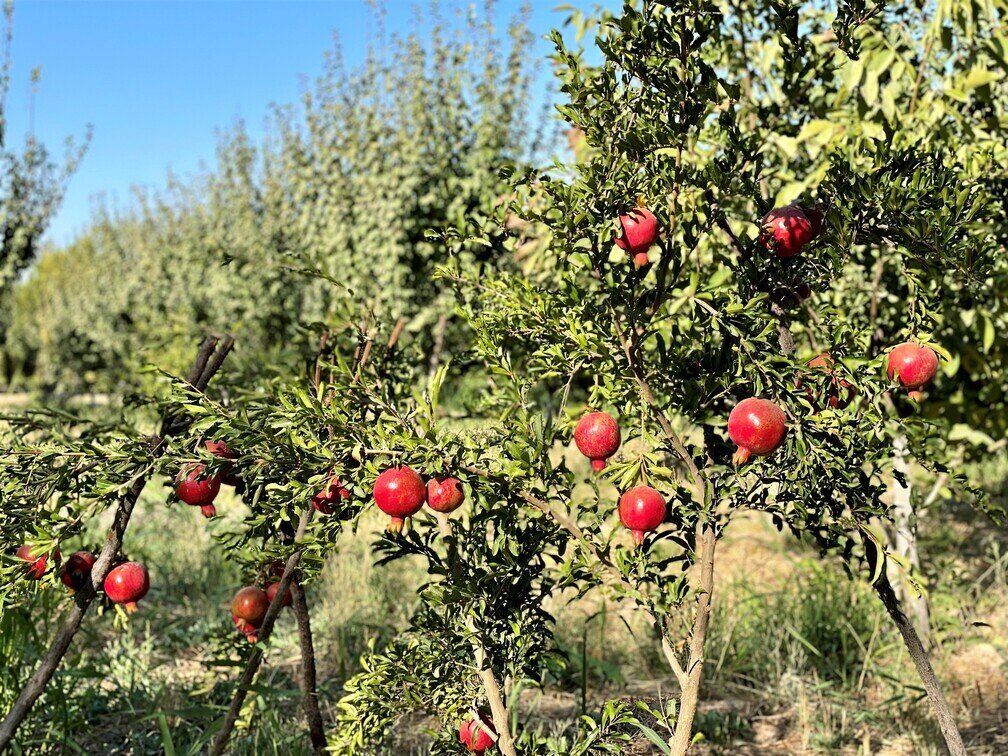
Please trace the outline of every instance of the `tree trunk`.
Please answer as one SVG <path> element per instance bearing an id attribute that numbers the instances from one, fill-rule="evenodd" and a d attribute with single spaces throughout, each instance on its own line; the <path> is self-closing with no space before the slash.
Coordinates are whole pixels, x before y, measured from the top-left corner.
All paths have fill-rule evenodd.
<path id="1" fill-rule="evenodd" d="M 920 563 L 916 535 L 916 515 L 912 503 L 912 485 L 910 481 L 910 466 L 905 437 L 899 435 L 893 443 L 893 471 L 901 474 L 906 480 L 906 487 L 894 479 L 891 487 L 893 498 L 893 552 L 908 563 L 913 571 L 919 571 Z M 907 610 L 924 645 L 929 645 L 930 631 L 929 611 L 927 599 L 907 584 L 907 580 L 898 580 L 893 587 L 896 598 Z"/>
<path id="2" fill-rule="evenodd" d="M 310 624 L 310 617 L 304 590 L 296 580 L 291 583 L 292 606 L 297 622 L 301 655 L 300 685 L 302 692 L 302 703 L 308 726 L 311 743 L 315 752 L 322 753 L 327 746 L 323 721 L 319 705 L 317 689 L 315 652 Z"/>

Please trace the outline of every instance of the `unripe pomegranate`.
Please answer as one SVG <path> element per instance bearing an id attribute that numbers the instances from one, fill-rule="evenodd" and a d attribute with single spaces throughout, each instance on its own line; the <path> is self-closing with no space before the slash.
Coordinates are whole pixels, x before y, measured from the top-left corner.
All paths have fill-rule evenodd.
<path id="1" fill-rule="evenodd" d="M 930 348 L 911 342 L 904 342 L 893 348 L 888 355 L 887 368 L 887 373 L 890 380 L 897 379 L 902 386 L 910 390 L 907 396 L 916 401 L 920 401 L 922 394 L 921 389 L 932 381 L 937 373 L 938 363 L 937 354 Z"/>
<path id="2" fill-rule="evenodd" d="M 122 604 L 129 613 L 137 610 L 137 602 L 147 594 L 150 588 L 149 575 L 147 569 L 143 564 L 136 562 L 125 562 L 112 569 L 106 576 L 104 583 L 104 591 L 109 600 L 118 604 Z"/>
<path id="3" fill-rule="evenodd" d="M 775 209 L 762 218 L 761 225 L 760 242 L 768 249 L 773 250 L 778 257 L 791 257 L 800 253 L 802 249 L 813 237 L 812 225 L 809 219 L 799 206 L 794 204 Z"/>
<path id="4" fill-rule="evenodd" d="M 269 602 L 271 603 L 279 590 L 280 585 L 279 581 L 268 585 L 266 589 L 266 595 Z M 290 588 L 288 588 L 281 600 L 280 607 L 286 607 L 290 606 L 292 599 Z"/>
<path id="5" fill-rule="evenodd" d="M 620 446 L 621 438 L 620 430 L 616 420 L 604 412 L 597 411 L 587 413 L 578 422 L 574 431 L 574 440 L 580 452 L 591 460 L 593 470 L 599 471 L 605 468 L 608 458 L 612 456 Z"/>
<path id="6" fill-rule="evenodd" d="M 728 432 L 731 440 L 739 446 L 733 458 L 734 464 L 741 465 L 748 461 L 751 455 L 763 456 L 771 453 L 782 443 L 786 430 L 786 417 L 780 407 L 773 402 L 762 398 L 751 397 L 743 400 L 731 411 L 728 422 Z"/>
<path id="7" fill-rule="evenodd" d="M 465 498 L 465 493 L 458 479 L 453 477 L 445 477 L 440 479 L 432 478 L 427 482 L 427 505 L 435 511 L 443 513 L 451 513 L 461 506 Z"/>
<path id="8" fill-rule="evenodd" d="M 33 547 L 28 544 L 24 544 L 18 548 L 16 555 L 17 557 L 29 563 L 26 567 L 26 571 L 29 578 L 35 580 L 39 580 L 44 576 L 48 562 L 48 554 L 36 551 Z M 53 553 L 54 560 L 58 564 L 60 560 L 60 553 L 57 548 Z"/>
<path id="9" fill-rule="evenodd" d="M 829 352 L 823 352 L 807 363 L 808 367 L 820 369 L 830 375 L 825 404 L 830 408 L 843 409 L 850 404 L 857 392 L 853 385 L 847 380 L 840 378 L 835 368 L 835 362 Z M 806 386 L 806 392 L 809 402 L 815 406 L 819 406 L 820 402 L 814 398 L 812 386 Z M 797 384 L 799 388 L 804 384 L 800 378 Z"/>
<path id="10" fill-rule="evenodd" d="M 471 753 L 482 754 L 493 747 L 496 741 L 496 731 L 492 724 L 484 716 L 479 719 L 470 719 L 462 723 L 459 729 L 459 740 Z"/>
<path id="11" fill-rule="evenodd" d="M 222 459 L 232 460 L 237 459 L 237 454 L 229 448 L 225 442 L 216 440 L 209 440 L 205 442 L 205 448 L 213 455 Z M 228 485 L 234 486 L 240 484 L 240 479 L 234 474 L 232 465 L 225 465 L 220 468 L 220 474 L 221 482 Z"/>
<path id="12" fill-rule="evenodd" d="M 95 556 L 87 551 L 77 551 L 69 557 L 62 570 L 60 576 L 62 582 L 73 591 L 81 590 L 90 578 L 92 569 L 96 560 Z"/>
<path id="13" fill-rule="evenodd" d="M 179 499 L 188 505 L 200 507 L 202 514 L 208 518 L 215 516 L 216 512 L 213 502 L 220 491 L 221 478 L 214 475 L 204 475 L 205 466 L 201 464 L 194 464 L 181 472 L 176 482 L 176 493 Z"/>
<path id="14" fill-rule="evenodd" d="M 618 247 L 628 252 L 632 256 L 635 268 L 639 269 L 649 263 L 647 252 L 658 236 L 658 220 L 651 211 L 643 207 L 639 207 L 624 215 L 618 216 L 623 233 L 614 241 Z"/>
<path id="15" fill-rule="evenodd" d="M 231 612 L 233 616 L 256 628 L 260 627 L 269 607 L 270 601 L 266 592 L 256 586 L 247 586 L 240 589 L 234 596 L 231 603 Z"/>
<path id="16" fill-rule="evenodd" d="M 634 543 L 638 546 L 642 543 L 647 533 L 656 530 L 665 518 L 667 509 L 666 502 L 659 492 L 649 486 L 639 485 L 625 492 L 621 497 L 619 503 L 619 513 L 622 524 L 632 531 Z"/>
<path id="17" fill-rule="evenodd" d="M 389 532 L 400 532 L 405 524 L 405 519 L 419 511 L 426 500 L 427 490 L 420 475 L 406 465 L 387 469 L 380 474 L 376 480 L 373 491 L 373 496 L 378 508 L 390 516 Z"/>
<path id="18" fill-rule="evenodd" d="M 339 501 L 349 499 L 351 494 L 341 483 L 339 478 L 335 476 L 330 479 L 327 487 L 315 494 L 311 502 L 314 509 L 322 514 L 329 515 L 335 511 L 334 506 Z"/>

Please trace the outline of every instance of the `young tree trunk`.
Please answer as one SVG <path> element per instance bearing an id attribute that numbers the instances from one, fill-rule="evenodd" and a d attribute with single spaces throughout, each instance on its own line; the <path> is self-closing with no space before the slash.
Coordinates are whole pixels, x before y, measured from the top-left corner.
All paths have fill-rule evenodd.
<path id="1" fill-rule="evenodd" d="M 884 569 L 874 587 L 899 631 L 910 656 L 914 663 L 927 694 L 941 731 L 951 756 L 968 756 L 954 717 L 942 691 L 927 653 L 913 625 L 903 612 L 887 575 Z"/>
<path id="2" fill-rule="evenodd" d="M 686 680 L 680 693 L 679 708 L 673 735 L 669 743 L 673 756 L 681 756 L 689 750 L 692 739 L 692 728 L 697 708 L 702 677 L 704 647 L 711 614 L 711 604 L 714 585 L 714 555 L 716 544 L 716 533 L 712 524 L 698 524 L 696 546 L 698 553 L 699 578 L 697 607 L 689 642 L 689 660 L 685 670 Z"/>
<path id="3" fill-rule="evenodd" d="M 0 727 L 0 753 L 8 748 L 18 728 L 51 680 L 78 630 L 85 614 L 97 595 L 121 548 L 125 532 L 136 504 L 149 479 L 149 468 L 147 474 L 141 474 L 122 498 L 117 508 L 112 526 L 107 535 L 106 542 L 92 567 L 91 578 L 76 594 L 73 606 L 67 614 L 38 667 L 22 690 Z M 208 337 L 200 346 L 194 365 L 187 378 L 188 383 L 200 391 L 204 390 L 233 347 L 234 339 L 228 336 L 218 349 L 218 338 Z M 149 465 L 164 453 L 166 438 L 184 429 L 185 423 L 175 418 L 167 417 L 162 420 L 160 433 L 150 436 L 148 457 L 145 464 Z"/>
<path id="4" fill-rule="evenodd" d="M 317 689 L 315 654 L 305 591 L 296 580 L 291 583 L 292 606 L 297 622 L 301 655 L 301 667 L 300 682 L 302 693 L 302 703 L 308 726 L 311 743 L 315 752 L 322 753 L 327 746 L 324 725 L 319 705 Z"/>
<path id="5" fill-rule="evenodd" d="M 920 564 L 916 534 L 916 516 L 912 504 L 912 485 L 910 481 L 910 467 L 905 437 L 898 435 L 893 444 L 893 469 L 906 479 L 906 487 L 894 479 L 891 488 L 893 496 L 893 548 L 895 553 L 907 562 L 913 570 L 919 570 Z M 896 597 L 907 610 L 924 645 L 928 645 L 930 636 L 929 610 L 926 597 L 909 588 L 905 580 L 898 580 L 893 587 Z"/>

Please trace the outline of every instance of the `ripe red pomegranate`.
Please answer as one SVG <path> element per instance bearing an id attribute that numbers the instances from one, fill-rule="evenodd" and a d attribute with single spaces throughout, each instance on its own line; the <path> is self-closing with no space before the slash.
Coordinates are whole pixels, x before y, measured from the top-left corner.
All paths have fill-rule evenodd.
<path id="1" fill-rule="evenodd" d="M 280 583 L 278 582 L 268 584 L 266 591 L 266 595 L 269 602 L 271 603 L 279 590 Z M 292 601 L 292 597 L 290 589 L 288 588 L 281 600 L 281 607 L 286 607 L 290 605 Z"/>
<path id="2" fill-rule="evenodd" d="M 459 740 L 471 753 L 482 754 L 493 747 L 496 741 L 496 732 L 491 722 L 482 716 L 478 719 L 470 719 L 462 723 L 459 729 Z"/>
<path id="3" fill-rule="evenodd" d="M 228 446 L 225 442 L 216 440 L 209 440 L 205 442 L 205 448 L 213 455 L 219 458 L 229 460 L 236 460 L 238 455 L 232 450 Z M 220 474 L 221 482 L 228 485 L 234 486 L 240 483 L 240 479 L 234 474 L 232 465 L 225 465 L 220 468 Z"/>
<path id="4" fill-rule="evenodd" d="M 134 612 L 137 608 L 137 602 L 147 594 L 150 588 L 149 575 L 147 569 L 143 564 L 136 562 L 125 562 L 112 569 L 106 576 L 104 583 L 104 591 L 106 595 L 112 602 L 123 605 L 128 612 Z"/>
<path id="5" fill-rule="evenodd" d="M 180 472 L 176 482 L 176 493 L 179 499 L 188 505 L 200 507 L 202 513 L 207 519 L 216 515 L 216 510 L 213 503 L 220 490 L 221 478 L 215 475 L 204 475 L 205 466 L 201 464 L 194 464 Z"/>
<path id="6" fill-rule="evenodd" d="M 232 615 L 256 628 L 260 627 L 269 607 L 270 599 L 265 591 L 256 586 L 247 586 L 240 589 L 234 596 L 231 603 L 231 611 Z"/>
<path id="7" fill-rule="evenodd" d="M 728 432 L 731 440 L 739 446 L 733 458 L 733 464 L 740 465 L 748 461 L 751 455 L 763 456 L 772 453 L 781 443 L 786 432 L 786 417 L 780 407 L 773 402 L 762 398 L 751 397 L 743 400 L 731 411 L 728 422 Z"/>
<path id="8" fill-rule="evenodd" d="M 823 352 L 807 363 L 808 367 L 820 369 L 830 376 L 828 388 L 826 392 L 826 406 L 831 408 L 842 409 L 848 406 L 858 392 L 850 382 L 839 377 L 834 360 L 829 352 Z M 815 406 L 819 406 L 819 402 L 814 398 L 812 386 L 806 386 L 806 392 L 809 402 Z M 800 378 L 796 384 L 799 388 L 804 384 Z"/>
<path id="9" fill-rule="evenodd" d="M 48 562 L 48 554 L 34 548 L 28 544 L 24 544 L 17 549 L 16 556 L 21 559 L 29 563 L 26 567 L 26 572 L 29 578 L 35 580 L 39 580 L 44 576 Z M 53 553 L 54 561 L 58 564 L 60 560 L 60 553 L 57 548 Z"/>
<path id="10" fill-rule="evenodd" d="M 350 498 L 351 494 L 341 483 L 339 478 L 335 476 L 330 479 L 327 487 L 315 494 L 311 502 L 314 509 L 322 514 L 329 515 L 335 511 L 334 505 L 341 500 L 346 500 Z"/>
<path id="11" fill-rule="evenodd" d="M 893 348 L 888 355 L 887 366 L 887 373 L 890 380 L 897 379 L 902 386 L 909 389 L 908 396 L 915 401 L 920 401 L 923 395 L 920 389 L 930 383 L 936 375 L 938 366 L 938 358 L 936 353 L 930 348 L 911 342 L 904 342 Z"/>
<path id="12" fill-rule="evenodd" d="M 459 480 L 453 477 L 444 477 L 442 478 L 431 478 L 427 483 L 427 503 L 430 508 L 440 513 L 451 513 L 460 507 L 466 497 Z"/>
<path id="13" fill-rule="evenodd" d="M 621 438 L 620 430 L 616 420 L 605 412 L 596 411 L 585 414 L 578 422 L 574 431 L 574 440 L 580 452 L 591 460 L 593 470 L 599 471 L 605 468 L 608 458 L 612 456 L 620 446 Z"/>
<path id="14" fill-rule="evenodd" d="M 238 630 L 246 636 L 247 640 L 251 643 L 256 643 L 258 640 L 258 627 L 256 627 L 236 616 L 232 614 L 232 619 L 233 623 Z"/>
<path id="15" fill-rule="evenodd" d="M 426 500 L 427 490 L 421 476 L 406 465 L 387 469 L 380 474 L 376 480 L 373 491 L 373 497 L 378 507 L 391 518 L 388 528 L 389 532 L 400 532 L 405 524 L 405 519 L 419 511 Z"/>
<path id="16" fill-rule="evenodd" d="M 77 551 L 69 557 L 62 570 L 60 576 L 62 582 L 73 591 L 80 590 L 90 578 L 92 569 L 96 559 L 93 554 L 87 551 Z"/>
<path id="17" fill-rule="evenodd" d="M 626 214 L 618 216 L 623 233 L 615 240 L 616 245 L 630 254 L 633 259 L 634 266 L 638 269 L 649 264 L 647 252 L 658 236 L 658 221 L 654 214 L 646 208 L 639 207 Z"/>
<path id="18" fill-rule="evenodd" d="M 647 533 L 656 530 L 665 518 L 667 510 L 666 502 L 659 492 L 648 486 L 641 485 L 630 489 L 621 496 L 619 503 L 619 513 L 622 524 L 632 531 L 634 543 L 638 546 L 642 543 Z"/>
<path id="19" fill-rule="evenodd" d="M 800 207 L 795 203 L 781 208 L 774 209 L 761 220 L 760 242 L 768 249 L 772 249 L 778 257 L 791 257 L 800 253 L 802 249 L 813 237 L 812 223 Z"/>

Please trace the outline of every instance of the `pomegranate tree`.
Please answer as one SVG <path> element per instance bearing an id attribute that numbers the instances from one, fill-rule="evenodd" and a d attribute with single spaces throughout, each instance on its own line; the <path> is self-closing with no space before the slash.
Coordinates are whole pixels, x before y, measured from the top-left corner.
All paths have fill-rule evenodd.
<path id="1" fill-rule="evenodd" d="M 114 603 L 123 605 L 127 612 L 134 612 L 137 608 L 137 604 L 148 592 L 150 588 L 150 582 L 147 567 L 141 563 L 130 561 L 114 567 L 106 576 L 103 587 L 104 592 L 108 599 Z"/>
<path id="2" fill-rule="evenodd" d="M 220 490 L 221 478 L 216 475 L 207 474 L 205 466 L 201 464 L 193 464 L 179 474 L 176 484 L 176 494 L 181 501 L 187 505 L 199 507 L 204 517 L 210 518 L 216 516 L 216 510 L 213 504 Z"/>
<path id="3" fill-rule="evenodd" d="M 399 466 L 384 470 L 375 481 L 373 492 L 373 497 L 379 509 L 391 517 L 388 527 L 388 532 L 401 532 L 407 518 L 417 513 L 426 501 L 427 489 L 420 475 L 408 466 Z"/>

